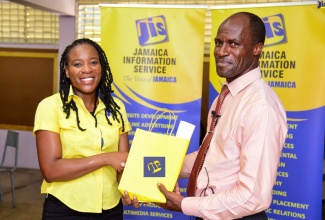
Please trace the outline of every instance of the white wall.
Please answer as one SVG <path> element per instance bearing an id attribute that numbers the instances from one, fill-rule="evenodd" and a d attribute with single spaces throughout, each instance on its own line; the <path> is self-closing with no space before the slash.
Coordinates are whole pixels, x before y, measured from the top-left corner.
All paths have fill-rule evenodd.
<path id="1" fill-rule="evenodd" d="M 60 63 L 61 56 L 63 53 L 67 45 L 71 44 L 76 38 L 76 32 L 75 34 L 76 26 L 76 20 L 74 16 L 66 16 L 63 15 L 59 16 L 59 34 L 58 53 L 58 73 L 57 82 L 59 82 L 60 76 Z M 59 90 L 59 85 L 57 87 Z"/>
<path id="2" fill-rule="evenodd" d="M 75 10 L 76 4 L 75 0 L 9 0 L 11 1 L 20 4 L 37 9 L 54 13 L 65 15 L 75 16 L 76 11 Z"/>

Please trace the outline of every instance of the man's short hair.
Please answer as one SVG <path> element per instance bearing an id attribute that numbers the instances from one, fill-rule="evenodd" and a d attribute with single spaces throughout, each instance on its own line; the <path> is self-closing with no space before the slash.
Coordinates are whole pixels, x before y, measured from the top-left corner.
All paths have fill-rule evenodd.
<path id="1" fill-rule="evenodd" d="M 248 17 L 249 21 L 249 31 L 251 34 L 253 44 L 263 43 L 264 45 L 265 39 L 266 31 L 264 23 L 261 18 L 254 14 L 249 12 L 240 12 L 240 13 L 244 14 Z"/>

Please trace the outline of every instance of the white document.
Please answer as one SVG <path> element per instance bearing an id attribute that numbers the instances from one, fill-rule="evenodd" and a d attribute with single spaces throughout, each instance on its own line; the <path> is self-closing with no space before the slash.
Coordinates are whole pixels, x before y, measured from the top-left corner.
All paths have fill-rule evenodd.
<path id="1" fill-rule="evenodd" d="M 176 137 L 184 138 L 185 139 L 190 140 L 194 131 L 195 127 L 196 126 L 192 124 L 184 121 L 180 121 L 179 126 L 176 133 Z"/>

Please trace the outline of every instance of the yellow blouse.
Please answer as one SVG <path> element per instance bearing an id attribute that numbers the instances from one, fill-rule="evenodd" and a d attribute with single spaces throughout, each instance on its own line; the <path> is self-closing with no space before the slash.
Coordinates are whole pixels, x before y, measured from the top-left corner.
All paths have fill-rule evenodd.
<path id="1" fill-rule="evenodd" d="M 72 88 L 70 88 L 69 101 L 73 98 L 78 108 L 78 113 L 80 121 L 80 127 L 87 130 L 83 131 L 78 129 L 76 115 L 74 111 L 70 109 L 70 115 L 68 119 L 62 109 L 62 102 L 59 93 L 53 95 L 41 101 L 37 109 L 35 117 L 34 133 L 38 130 L 47 130 L 59 133 L 60 135 L 62 147 L 62 158 L 82 158 L 106 152 L 113 152 L 118 151 L 118 147 L 119 137 L 122 133 L 122 121 L 118 122 L 109 116 L 110 122 L 114 125 L 109 125 L 105 117 L 105 104 L 100 100 L 95 112 L 98 124 L 95 128 L 95 119 L 86 108 L 81 98 L 73 94 Z M 47 183 L 44 179 L 41 189 L 41 193 L 50 193 L 56 197 L 69 207 L 80 212 L 89 212 L 98 213 L 116 206 L 120 200 L 121 194 L 117 189 L 118 185 L 116 178 L 116 170 L 110 166 L 106 166 L 71 181 Z M 131 127 L 128 120 L 124 104 L 119 99 L 114 98 L 120 109 L 124 122 L 125 132 L 131 131 Z"/>

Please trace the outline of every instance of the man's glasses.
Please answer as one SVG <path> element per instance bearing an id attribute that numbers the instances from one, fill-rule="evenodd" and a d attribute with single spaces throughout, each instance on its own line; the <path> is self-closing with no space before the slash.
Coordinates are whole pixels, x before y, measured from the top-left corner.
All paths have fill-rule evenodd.
<path id="1" fill-rule="evenodd" d="M 203 168 L 205 169 L 207 176 L 207 180 L 208 180 L 205 188 L 201 191 L 200 196 L 200 197 L 209 195 L 210 194 L 214 194 L 214 191 L 212 187 L 209 187 L 209 177 L 208 172 L 206 168 L 206 167 Z"/>

